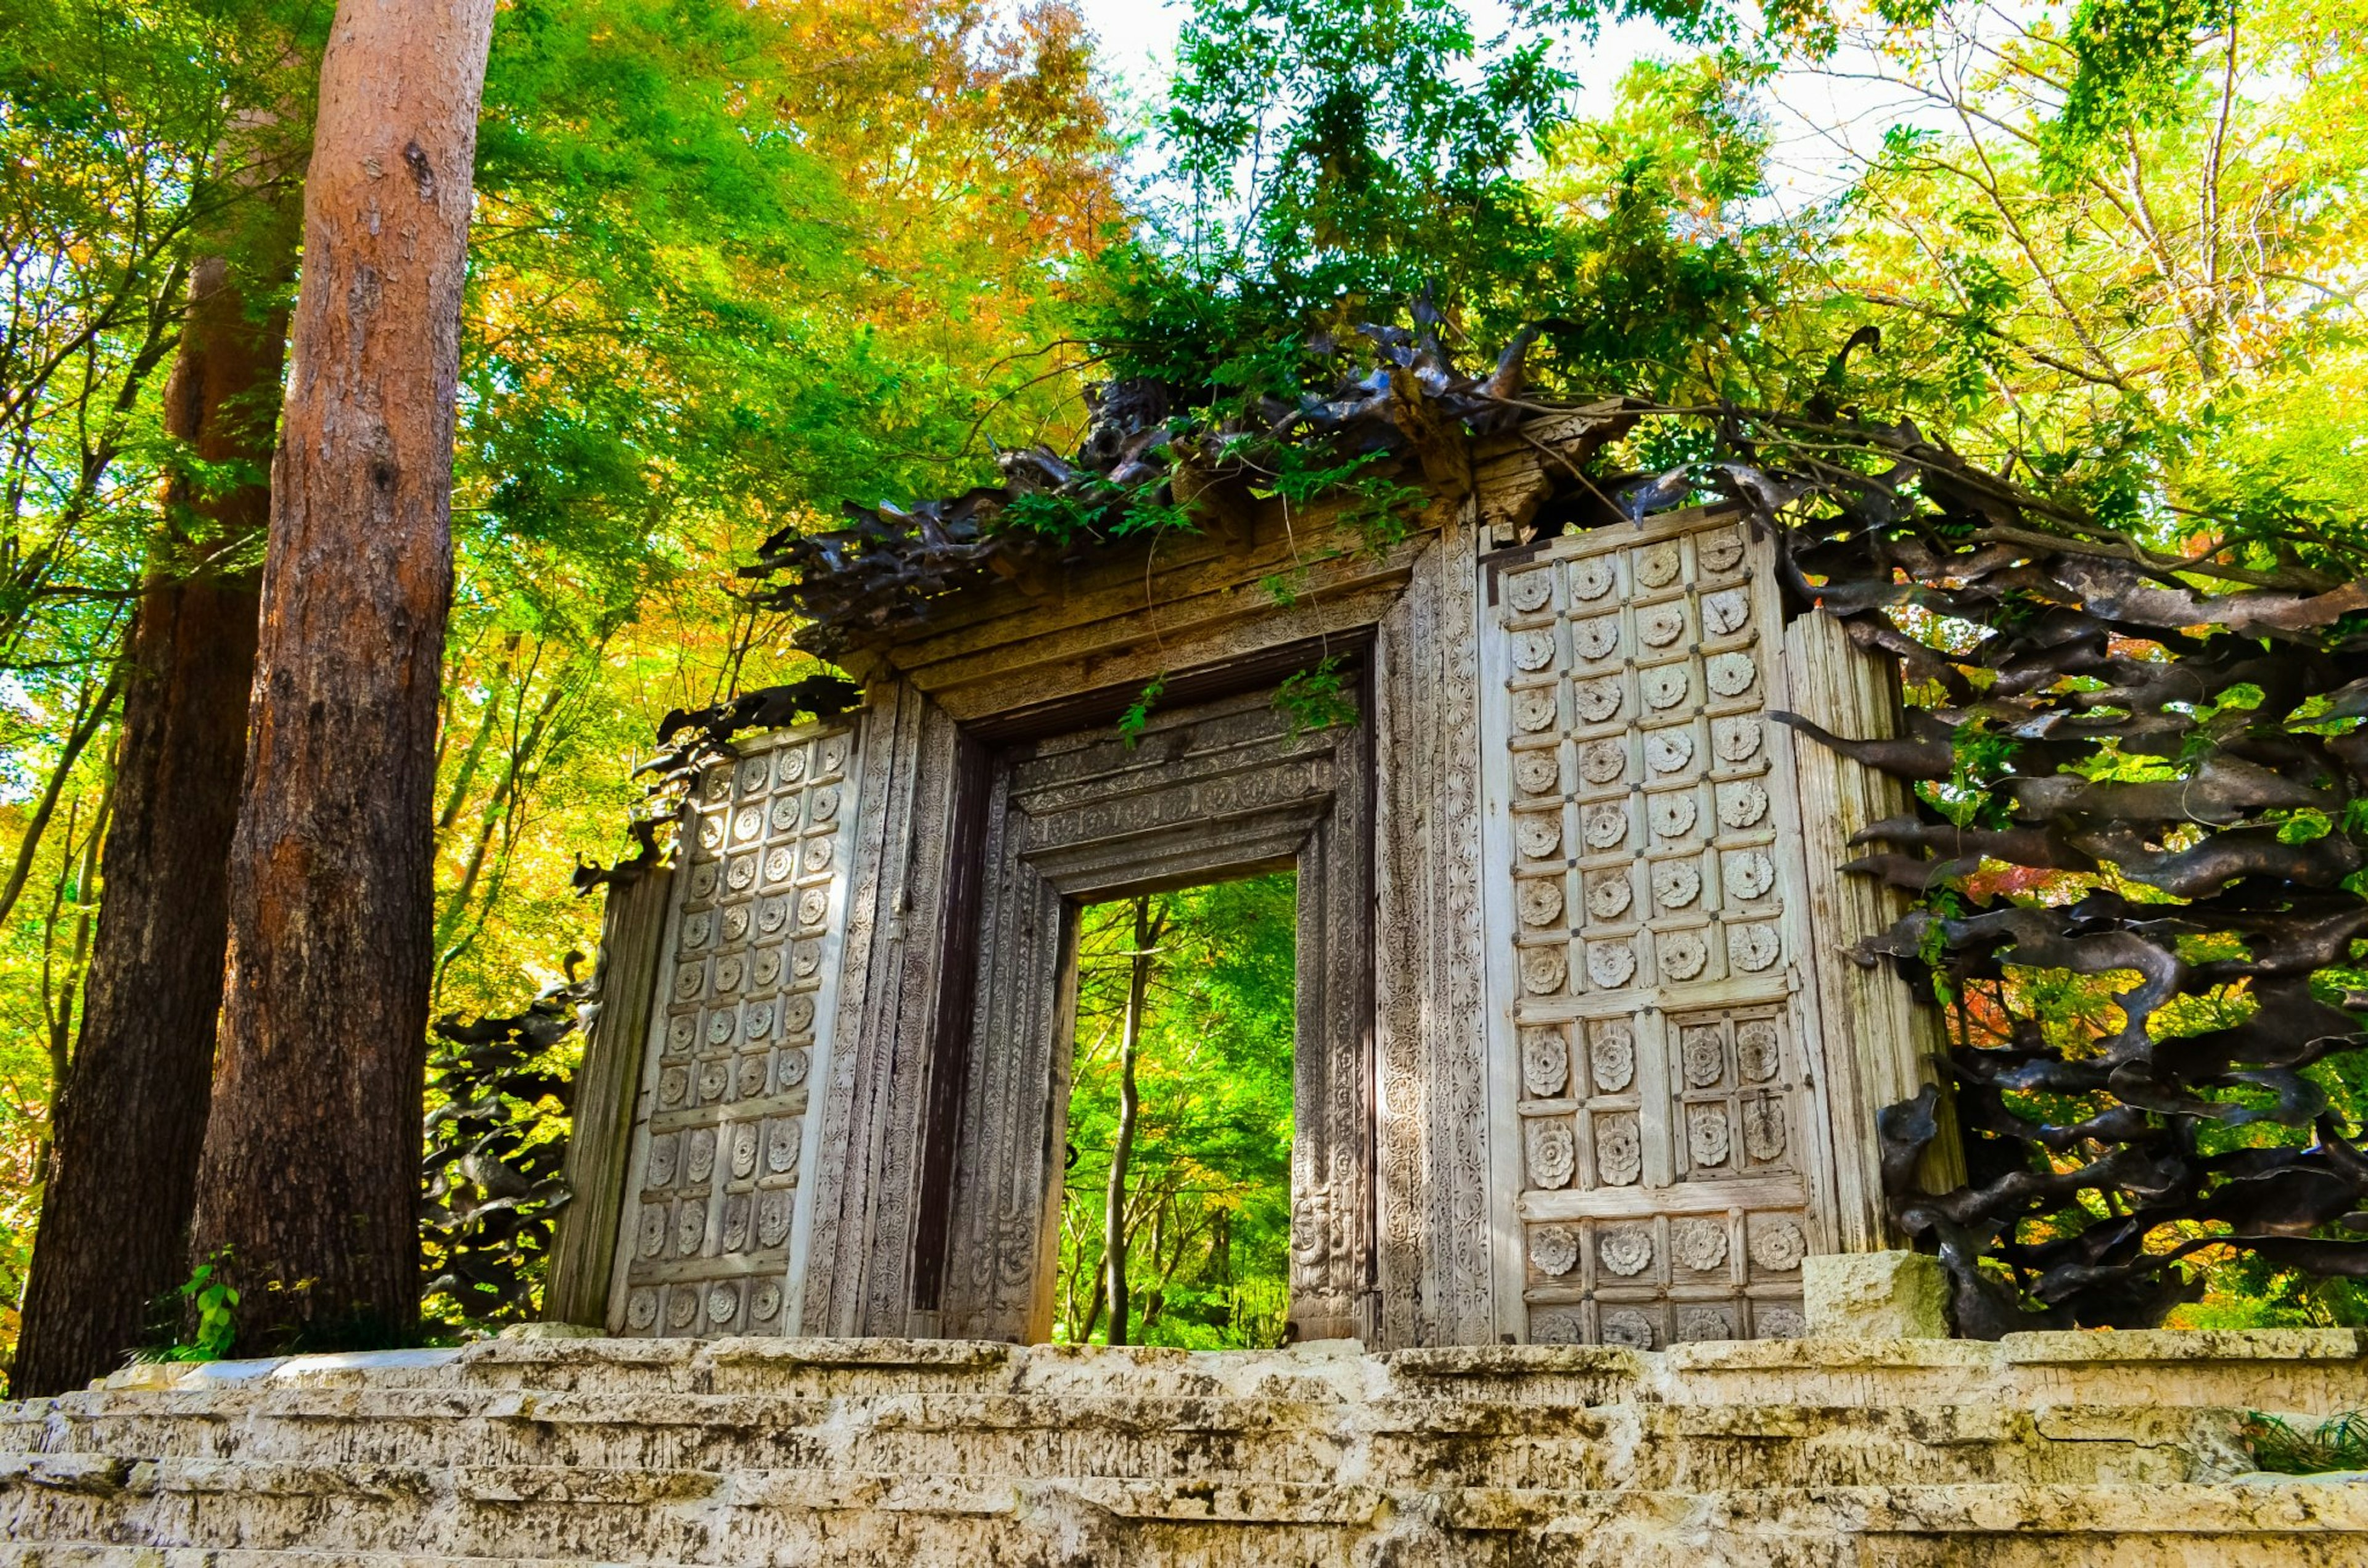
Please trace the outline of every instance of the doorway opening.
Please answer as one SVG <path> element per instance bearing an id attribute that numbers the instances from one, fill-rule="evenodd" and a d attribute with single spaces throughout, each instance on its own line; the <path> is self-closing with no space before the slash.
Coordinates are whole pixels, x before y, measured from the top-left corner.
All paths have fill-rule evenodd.
<path id="1" fill-rule="evenodd" d="M 1074 1019 L 1053 1332 L 1055 1343 L 1139 1344 L 1201 1349 L 1266 1348 L 1284 1343 L 1290 1306 L 1298 876 L 1292 870 L 1224 882 L 1122 897 L 1077 908 L 1070 1015 Z"/>

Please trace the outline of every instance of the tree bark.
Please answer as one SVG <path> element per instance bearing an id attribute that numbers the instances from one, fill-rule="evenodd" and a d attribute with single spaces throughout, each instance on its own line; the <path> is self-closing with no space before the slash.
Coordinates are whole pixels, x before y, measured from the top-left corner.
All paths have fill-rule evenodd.
<path id="1" fill-rule="evenodd" d="M 1120 1104 L 1105 1199 L 1104 1290 L 1110 1322 L 1106 1343 L 1113 1346 L 1129 1344 L 1128 1246 L 1125 1221 L 1126 1184 L 1139 1112 L 1136 1070 L 1155 941 L 1164 922 L 1151 919 L 1149 896 L 1138 895 L 1133 902 L 1133 950 L 1131 956 L 1129 987 L 1122 1028 L 1120 1071 Z"/>
<path id="2" fill-rule="evenodd" d="M 202 495 L 179 480 L 171 486 L 126 652 L 112 827 L 103 846 L 103 905 L 88 971 L 83 1025 L 71 1074 L 60 1076 L 50 1166 L 12 1388 L 19 1398 L 75 1389 L 115 1367 L 142 1339 L 148 1304 L 183 1280 L 199 1155 L 205 1131 L 223 968 L 226 860 L 238 811 L 259 600 L 255 571 L 212 564 L 250 546 L 269 521 L 269 484 L 260 481 Z M 211 255 L 193 267 L 183 336 L 165 397 L 165 427 L 208 464 L 246 463 L 260 476 L 271 459 L 287 324 L 285 311 L 254 311 L 246 282 L 274 288 L 293 269 L 295 229 L 286 212 L 266 213 L 252 270 Z"/>
<path id="3" fill-rule="evenodd" d="M 236 1350 L 401 1343 L 416 1333 L 419 1282 L 417 1213 L 426 1023 L 431 962 L 433 792 L 441 659 L 452 574 L 450 510 L 459 336 L 476 123 L 495 0 L 340 0 L 326 51 L 304 205 L 304 263 L 272 498 L 245 794 L 229 864 L 229 960 L 213 1102 L 200 1164 L 192 1253 L 202 1259 L 227 1249 L 226 1278 L 241 1290 Z"/>

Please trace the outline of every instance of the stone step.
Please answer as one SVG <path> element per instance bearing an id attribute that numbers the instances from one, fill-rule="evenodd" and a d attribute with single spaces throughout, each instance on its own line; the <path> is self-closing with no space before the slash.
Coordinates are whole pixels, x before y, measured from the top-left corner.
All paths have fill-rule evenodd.
<path id="1" fill-rule="evenodd" d="M 1831 1563 L 2130 1563 L 2357 1564 L 2368 1541 L 2368 1487 L 2286 1481 L 2245 1485 L 1858 1487 L 1659 1493 L 1469 1489 L 1425 1492 L 1279 1483 L 1253 1487 L 1066 1480 L 989 1487 L 902 1477 L 778 1478 L 751 1474 L 714 1477 L 694 1493 L 666 1478 L 578 1480 L 566 1498 L 537 1498 L 529 1487 L 467 1482 L 421 1492 L 395 1475 L 330 1477 L 314 1471 L 271 1491 L 243 1491 L 228 1478 L 187 1490 L 131 1476 L 114 1508 L 95 1483 L 42 1489 L 51 1505 L 12 1517 L 2 1563 L 170 1563 L 184 1554 L 208 1564 L 548 1562 L 905 1564 L 1495 1562 L 1652 1565 L 1732 1562 L 1805 1567 Z"/>
<path id="2" fill-rule="evenodd" d="M 1457 1399 L 1554 1404 L 1654 1403 L 1975 1404 L 2180 1404 L 2331 1413 L 2358 1406 L 2368 1330 L 2290 1330 L 2012 1335 L 1998 1342 L 1799 1340 L 1681 1345 L 1660 1353 L 1580 1346 L 1465 1347 L 1367 1356 L 1332 1346 L 1212 1355 L 1154 1348 L 1020 1347 L 970 1342 L 751 1338 L 702 1341 L 570 1339 L 484 1342 L 456 1349 L 128 1369 L 113 1386 L 208 1390 L 268 1382 L 275 1386 L 471 1389 L 625 1393 L 1030 1393 L 1059 1396 L 1157 1392 L 1175 1398 L 1268 1397 L 1331 1403 L 1453 1392 Z"/>
<path id="3" fill-rule="evenodd" d="M 522 1342 L 439 1351 L 131 1369 L 91 1392 L 0 1408 L 0 1568 L 17 1563 L 255 1564 L 442 1562 L 1143 1564 L 1694 1564 L 2220 1562 L 2368 1562 L 2368 1484 L 2236 1481 L 2250 1463 L 2238 1436 L 2248 1408 L 2312 1416 L 2368 1405 L 2357 1334 L 2343 1334 L 2033 1335 L 1998 1346 L 1822 1341 L 1682 1347 L 1661 1353 L 1539 1346 L 1365 1357 L 1344 1346 L 1223 1356 L 878 1341 Z"/>
<path id="4" fill-rule="evenodd" d="M 1344 1425 L 1333 1409 L 1277 1401 L 902 1395 L 818 1400 L 752 1395 L 643 1396 L 475 1391 L 257 1389 L 221 1394 L 112 1391 L 74 1396 L 15 1438 L 15 1452 L 184 1460 L 697 1471 L 740 1468 L 1012 1477 L 1254 1478 L 1354 1473 L 1377 1484 L 1678 1488 L 1911 1483 L 2180 1481 L 2243 1469 L 2238 1412 L 2191 1408 L 1736 1405 L 1556 1407 L 1436 1399 L 1375 1402 Z"/>

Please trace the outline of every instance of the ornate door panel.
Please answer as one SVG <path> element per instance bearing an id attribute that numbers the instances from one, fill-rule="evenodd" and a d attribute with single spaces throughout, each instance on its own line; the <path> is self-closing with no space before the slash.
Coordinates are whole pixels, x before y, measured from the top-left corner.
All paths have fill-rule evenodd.
<path id="1" fill-rule="evenodd" d="M 849 767 L 851 730 L 809 727 L 743 744 L 741 757 L 710 769 L 687 804 L 641 1086 L 609 1306 L 609 1328 L 633 1336 L 797 1333 L 799 1262 L 811 1224 L 809 1085 L 823 1080 L 831 1046 L 850 833 L 862 801 Z"/>
<path id="2" fill-rule="evenodd" d="M 1156 714 L 1136 745 L 1125 746 L 1109 727 L 1013 748 L 996 763 L 985 837 L 985 870 L 976 926 L 976 1003 L 951 1069 L 965 1080 L 951 1189 L 935 1199 L 951 1206 L 941 1300 L 917 1303 L 946 1336 L 1038 1340 L 1050 1333 L 1071 1028 L 1068 989 L 1076 909 L 1087 903 L 1295 865 L 1299 874 L 1291 1312 L 1303 1338 L 1367 1333 L 1372 1290 L 1371 827 L 1369 741 L 1361 725 L 1295 736 L 1265 691 Z"/>
<path id="3" fill-rule="evenodd" d="M 1688 512 L 1557 540 L 1491 572 L 1482 642 L 1490 908 L 1492 1083 L 1500 1233 L 1499 1325 L 1528 1341 L 1631 1344 L 1790 1335 L 1802 1332 L 1798 1264 L 1807 1250 L 1830 1250 L 1825 1121 L 1791 733 L 1766 717 L 1785 705 L 1780 612 L 1769 549 L 1730 517 Z"/>

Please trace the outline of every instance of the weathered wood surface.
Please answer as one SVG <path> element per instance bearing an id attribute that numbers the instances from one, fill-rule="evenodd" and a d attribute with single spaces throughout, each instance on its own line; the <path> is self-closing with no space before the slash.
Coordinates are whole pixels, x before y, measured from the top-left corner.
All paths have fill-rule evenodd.
<path id="1" fill-rule="evenodd" d="M 1907 908 L 1907 894 L 1873 879 L 1830 873 L 1863 851 L 1849 840 L 1870 824 L 1910 811 L 1907 786 L 1820 745 L 1795 746 L 1804 861 L 1816 870 L 1805 887 L 1817 940 L 1807 958 L 1827 1022 L 1822 1045 L 1838 1176 L 1834 1215 L 1841 1251 L 1878 1250 L 1902 1244 L 1884 1211 L 1875 1117 L 1884 1108 L 1908 1100 L 1935 1077 L 1943 1041 L 1937 1016 L 1915 999 L 1891 964 L 1861 965 L 1848 949 L 1860 937 L 1888 930 Z M 1831 733 L 1863 740 L 1896 735 L 1901 709 L 1896 668 L 1890 661 L 1854 646 L 1839 620 L 1816 611 L 1794 618 L 1784 632 L 1785 660 L 1793 677 L 1793 710 Z M 1962 1154 L 1952 1139 L 1943 1139 L 1926 1153 L 1928 1190 L 1947 1190 L 1964 1180 Z"/>
<path id="2" fill-rule="evenodd" d="M 663 943 L 660 974 L 641 1053 L 623 1208 L 609 1286 L 608 1327 L 632 1335 L 677 1336 L 794 1332 L 812 1214 L 816 1125 L 809 1113 L 815 1082 L 830 1078 L 845 951 L 850 843 L 866 804 L 851 730 L 840 724 L 815 724 L 777 733 L 710 768 L 683 809 L 680 854 Z"/>
<path id="3" fill-rule="evenodd" d="M 1070 571 L 1044 596 L 1006 583 L 970 591 L 938 612 L 925 632 L 885 651 L 883 664 L 960 721 L 971 721 L 1102 689 L 1142 685 L 1163 674 L 1221 665 L 1266 649 L 1349 633 L 1376 624 L 1404 590 L 1417 558 L 1435 534 L 1437 506 L 1409 526 L 1403 540 L 1378 550 L 1362 533 L 1338 526 L 1336 505 L 1312 506 L 1288 517 L 1281 502 L 1262 504 L 1246 545 L 1212 535 L 1169 539 Z"/>
<path id="4" fill-rule="evenodd" d="M 543 1314 L 550 1321 L 598 1328 L 606 1323 L 615 1251 L 627 1201 L 627 1158 L 632 1143 L 648 1028 L 657 982 L 675 872 L 662 866 L 625 882 L 609 884 L 593 997 L 598 1009 L 586 1034 L 576 1077 L 564 1180 L 571 1197 L 558 1222 L 545 1285 Z"/>
<path id="5" fill-rule="evenodd" d="M 1555 539 L 1490 563 L 1481 679 L 1491 858 L 1492 1055 L 1497 1210 L 1527 1255 L 1523 1267 L 1499 1262 L 1499 1289 L 1527 1307 L 1503 1315 L 1519 1337 L 1635 1345 L 1802 1334 L 1799 1263 L 1807 1253 L 1835 1249 L 1830 1081 L 1818 1066 L 1834 1036 L 1807 977 L 1820 939 L 1805 890 L 1839 878 L 1839 861 L 1805 862 L 1789 733 L 1767 718 L 1792 699 L 1770 545 L 1723 511 L 1690 511 Z"/>

